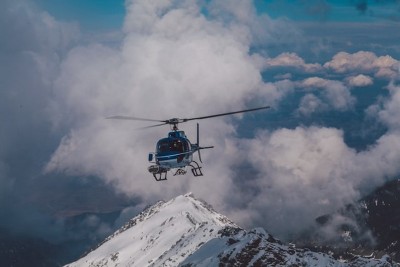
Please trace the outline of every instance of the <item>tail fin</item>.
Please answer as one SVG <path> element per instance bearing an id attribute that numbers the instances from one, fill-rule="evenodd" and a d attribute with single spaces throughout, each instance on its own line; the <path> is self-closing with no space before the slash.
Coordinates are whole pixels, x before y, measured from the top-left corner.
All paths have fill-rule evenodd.
<path id="1" fill-rule="evenodd" d="M 200 150 L 203 149 L 207 149 L 212 148 L 215 146 L 201 147 L 200 148 L 199 137 L 199 123 L 197 123 L 197 149 L 200 162 L 202 163 L 201 155 Z"/>
<path id="2" fill-rule="evenodd" d="M 200 162 L 202 162 L 200 150 L 199 137 L 199 123 L 197 123 L 197 142 L 198 154 Z"/>

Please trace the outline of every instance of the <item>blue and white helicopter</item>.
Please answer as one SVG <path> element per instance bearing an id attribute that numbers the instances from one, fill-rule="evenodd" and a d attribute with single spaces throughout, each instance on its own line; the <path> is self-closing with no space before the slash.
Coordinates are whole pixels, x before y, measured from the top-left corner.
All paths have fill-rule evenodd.
<path id="1" fill-rule="evenodd" d="M 148 167 L 148 171 L 153 174 L 156 181 L 160 181 L 167 180 L 167 172 L 171 170 L 175 170 L 174 176 L 187 174 L 186 167 L 190 167 L 191 171 L 194 176 L 203 176 L 202 167 L 193 158 L 193 154 L 197 151 L 200 162 L 202 163 L 200 150 L 205 149 L 213 148 L 213 146 L 208 146 L 202 147 L 199 143 L 199 125 L 197 122 L 197 140 L 196 144 L 192 144 L 185 134 L 185 132 L 178 129 L 178 124 L 194 120 L 198 120 L 241 113 L 271 108 L 267 106 L 255 108 L 224 113 L 192 118 L 188 118 L 182 119 L 178 118 L 174 118 L 166 120 L 158 120 L 134 117 L 126 116 L 116 116 L 108 117 L 107 119 L 131 120 L 142 121 L 161 122 L 161 124 L 152 125 L 143 128 L 148 128 L 160 126 L 168 124 L 172 126 L 172 130 L 169 132 L 167 137 L 159 140 L 156 145 L 156 152 L 149 153 L 148 160 L 154 164 Z"/>

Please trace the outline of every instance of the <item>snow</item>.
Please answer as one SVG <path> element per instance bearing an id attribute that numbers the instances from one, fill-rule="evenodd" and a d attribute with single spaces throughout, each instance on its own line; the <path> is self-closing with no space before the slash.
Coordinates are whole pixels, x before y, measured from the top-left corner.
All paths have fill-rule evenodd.
<path id="1" fill-rule="evenodd" d="M 219 230 L 226 226 L 238 227 L 224 216 L 219 214 L 214 211 L 206 204 L 194 198 L 191 193 L 186 195 L 177 197 L 168 202 L 159 202 L 149 210 L 145 211 L 134 218 L 122 229 L 113 234 L 110 238 L 99 247 L 81 259 L 68 265 L 68 267 L 83 266 L 171 266 L 176 266 L 195 251 L 203 244 L 216 237 Z M 127 226 L 132 224 L 132 228 Z"/>
<path id="2" fill-rule="evenodd" d="M 385 256 L 380 259 L 371 259 L 356 257 L 350 263 L 337 260 L 327 254 L 314 252 L 304 249 L 297 249 L 293 244 L 285 244 L 275 239 L 262 228 L 256 228 L 250 231 L 246 231 L 232 222 L 226 217 L 216 212 L 206 203 L 196 199 L 190 193 L 175 198 L 167 202 L 160 201 L 145 210 L 109 237 L 96 249 L 77 261 L 65 266 L 70 267 L 87 266 L 91 267 L 132 266 L 186 266 L 199 267 L 236 265 L 234 266 L 259 266 L 263 265 L 274 266 L 308 266 L 312 267 L 323 266 L 331 267 L 392 266 L 399 266 L 396 264 L 392 264 L 389 256 Z"/>

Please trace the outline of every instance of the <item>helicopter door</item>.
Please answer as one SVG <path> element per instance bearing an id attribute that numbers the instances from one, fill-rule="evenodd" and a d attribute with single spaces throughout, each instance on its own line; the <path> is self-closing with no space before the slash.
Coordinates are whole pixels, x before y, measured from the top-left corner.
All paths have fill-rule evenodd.
<path id="1" fill-rule="evenodd" d="M 177 162 L 180 163 L 183 159 L 185 155 L 182 153 L 186 152 L 184 150 L 184 146 L 181 140 L 177 139 L 175 140 L 173 140 L 170 145 L 171 145 L 170 147 L 171 151 L 173 151 L 177 153 L 178 154 L 182 154 L 177 156 Z"/>

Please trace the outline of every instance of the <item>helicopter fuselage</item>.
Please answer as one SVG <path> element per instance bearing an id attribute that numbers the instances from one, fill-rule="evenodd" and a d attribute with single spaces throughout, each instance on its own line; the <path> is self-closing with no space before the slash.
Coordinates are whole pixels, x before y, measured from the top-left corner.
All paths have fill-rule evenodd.
<path id="1" fill-rule="evenodd" d="M 193 153 L 197 152 L 199 155 L 199 159 L 201 162 L 200 150 L 203 149 L 212 148 L 212 146 L 206 147 L 199 147 L 199 126 L 197 123 L 197 144 L 192 144 L 183 131 L 178 130 L 176 126 L 173 129 L 173 131 L 169 132 L 168 137 L 159 140 L 156 145 L 156 152 L 152 153 L 149 153 L 149 162 L 156 164 L 148 167 L 148 171 L 153 174 L 154 177 L 157 181 L 166 180 L 167 172 L 172 169 L 176 169 L 174 176 L 177 175 L 182 175 L 186 174 L 186 167 L 190 167 L 191 172 L 195 176 L 202 176 L 201 166 L 197 162 L 193 160 Z"/>
<path id="2" fill-rule="evenodd" d="M 160 139 L 157 143 L 156 147 L 156 151 L 153 155 L 149 157 L 149 162 L 155 162 L 159 166 L 164 169 L 182 168 L 189 165 L 193 160 L 193 154 L 196 150 L 196 145 L 191 144 L 189 140 L 185 135 L 184 131 L 173 131 L 169 133 L 167 138 Z"/>

